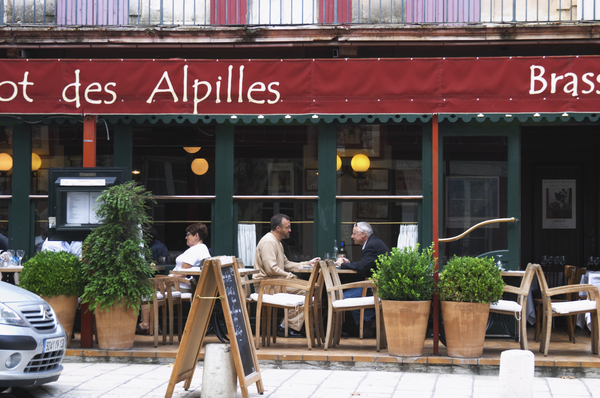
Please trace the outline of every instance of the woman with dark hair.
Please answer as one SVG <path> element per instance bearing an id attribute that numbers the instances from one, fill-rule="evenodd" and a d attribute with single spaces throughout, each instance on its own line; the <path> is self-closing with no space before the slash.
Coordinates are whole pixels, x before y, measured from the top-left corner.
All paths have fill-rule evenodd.
<path id="1" fill-rule="evenodd" d="M 202 261 L 207 258 L 211 257 L 210 253 L 207 247 L 203 242 L 208 238 L 208 231 L 206 225 L 202 223 L 197 223 L 191 225 L 186 228 L 186 242 L 189 248 L 183 253 L 176 258 L 176 265 L 175 270 L 190 268 L 195 267 L 199 267 Z M 180 280 L 180 288 L 182 292 L 191 292 L 191 285 L 190 280 L 184 276 L 181 276 L 182 280 Z"/>

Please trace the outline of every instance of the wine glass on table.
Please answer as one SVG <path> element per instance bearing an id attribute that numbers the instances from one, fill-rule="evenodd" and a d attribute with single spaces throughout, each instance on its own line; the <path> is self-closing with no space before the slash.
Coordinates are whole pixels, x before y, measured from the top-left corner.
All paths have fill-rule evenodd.
<path id="1" fill-rule="evenodd" d="M 547 266 L 549 261 L 548 257 L 547 255 L 543 255 L 542 258 L 541 265 L 543 266 Z"/>
<path id="2" fill-rule="evenodd" d="M 24 257 L 25 253 L 25 251 L 23 250 L 17 250 L 16 252 L 16 256 L 17 256 L 19 260 L 18 265 L 21 266 L 22 264 L 22 258 Z"/>
<path id="3" fill-rule="evenodd" d="M 559 256 L 559 264 L 562 266 L 566 265 L 566 256 L 562 255 L 564 256 Z"/>

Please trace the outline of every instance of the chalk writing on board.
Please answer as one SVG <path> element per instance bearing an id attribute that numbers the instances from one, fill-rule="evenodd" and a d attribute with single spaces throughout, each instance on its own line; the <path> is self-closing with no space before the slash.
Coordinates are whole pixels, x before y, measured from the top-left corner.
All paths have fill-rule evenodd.
<path id="1" fill-rule="evenodd" d="M 244 370 L 246 376 L 256 371 L 255 370 L 250 343 L 249 335 L 247 330 L 237 286 L 237 281 L 233 272 L 232 266 L 224 266 L 221 269 L 231 317 L 234 329 L 235 339 L 237 343 Z"/>

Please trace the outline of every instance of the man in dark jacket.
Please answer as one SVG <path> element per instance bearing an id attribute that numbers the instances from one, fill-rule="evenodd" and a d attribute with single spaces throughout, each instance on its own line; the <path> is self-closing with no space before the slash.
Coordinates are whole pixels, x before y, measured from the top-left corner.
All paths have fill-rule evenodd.
<path id="1" fill-rule="evenodd" d="M 389 253 L 389 248 L 380 239 L 373 235 L 373 230 L 369 223 L 365 222 L 359 222 L 354 225 L 351 237 L 355 245 L 362 245 L 362 258 L 358 261 L 352 262 L 345 258 L 340 258 L 335 262 L 343 269 L 352 269 L 357 271 L 357 275 L 361 281 L 371 277 L 372 273 L 376 266 L 375 261 L 380 254 Z M 373 309 L 369 309 L 364 311 L 364 319 L 365 323 L 364 330 L 364 337 L 369 337 L 372 332 L 374 324 L 374 316 L 375 314 Z M 362 296 L 362 288 L 352 288 L 344 291 L 344 298 L 354 298 Z M 357 326 L 360 322 L 360 310 L 350 311 Z M 372 295 L 370 288 L 368 295 Z"/>

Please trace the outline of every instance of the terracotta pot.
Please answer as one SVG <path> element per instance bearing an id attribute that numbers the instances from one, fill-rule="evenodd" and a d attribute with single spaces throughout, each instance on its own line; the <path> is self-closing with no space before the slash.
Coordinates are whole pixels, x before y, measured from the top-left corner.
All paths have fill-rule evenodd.
<path id="1" fill-rule="evenodd" d="M 100 349 L 115 350 L 133 348 L 138 313 L 131 308 L 127 309 L 125 303 L 121 306 L 115 304 L 108 310 L 101 310 L 99 305 L 96 309 L 95 315 L 96 325 L 96 329 L 98 337 L 98 344 Z"/>
<path id="2" fill-rule="evenodd" d="M 448 357 L 462 357 L 466 358 L 481 357 L 483 350 L 490 305 L 489 304 L 442 301 L 442 313 Z"/>
<path id="3" fill-rule="evenodd" d="M 431 301 L 402 301 L 382 300 L 382 308 L 388 347 L 388 354 L 396 356 L 422 356 L 430 310 Z"/>
<path id="4" fill-rule="evenodd" d="M 58 320 L 66 332 L 67 338 L 67 347 L 70 345 L 74 322 L 77 309 L 78 297 L 74 296 L 59 295 L 50 297 L 41 296 L 52 308 L 56 314 Z"/>

